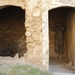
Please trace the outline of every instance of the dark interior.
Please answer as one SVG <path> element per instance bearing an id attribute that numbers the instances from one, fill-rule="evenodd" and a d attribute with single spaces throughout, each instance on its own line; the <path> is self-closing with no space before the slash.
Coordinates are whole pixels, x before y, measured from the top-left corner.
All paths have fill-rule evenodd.
<path id="1" fill-rule="evenodd" d="M 16 53 L 17 55 L 18 53 L 19 57 L 20 57 L 24 55 L 25 52 L 26 54 L 26 45 L 25 40 L 26 42 L 25 33 L 25 24 L 24 26 L 25 20 L 25 10 L 23 10 L 19 7 L 13 6 L 6 6 L 6 7 L 0 10 L 0 56 L 9 56 L 14 57 Z"/>
<path id="2" fill-rule="evenodd" d="M 75 54 L 74 55 L 75 51 L 75 8 L 71 7 L 58 7 L 60 8 L 56 8 L 49 11 L 49 54 L 50 60 L 49 58 L 50 62 L 49 61 L 50 65 L 49 63 L 50 67 L 50 71 L 58 73 L 59 71 L 59 73 L 64 75 L 65 74 L 70 73 L 74 73 L 75 75 L 75 72 L 72 68 L 71 70 L 71 66 L 72 66 L 74 65 L 69 62 L 75 60 L 73 59 Z M 57 26 L 58 22 L 60 22 L 63 24 L 61 25 L 65 27 L 65 30 L 64 31 L 61 29 L 61 26 L 59 26 L 60 28 L 57 28 Z M 59 53 L 60 50 L 64 51 L 62 52 L 64 53 L 62 53 L 59 55 L 58 56 L 56 50 L 55 52 L 56 48 L 57 47 L 59 48 L 57 48 Z M 60 43 L 60 41 L 59 41 L 61 37 L 62 39 L 63 38 Z M 62 38 L 61 36 L 62 32 L 63 34 Z M 61 47 L 60 49 L 60 46 L 57 46 L 58 45 L 61 45 Z M 60 34 L 59 36 L 58 34 L 59 32 Z M 62 46 L 61 42 L 62 44 L 63 42 L 63 46 Z M 56 27 L 56 30 L 53 29 L 55 29 Z M 54 46 L 56 45 L 56 47 Z M 59 37 L 60 35 L 60 38 Z M 65 64 L 67 65 L 64 65 Z"/>
<path id="3" fill-rule="evenodd" d="M 49 39 L 50 43 L 49 41 L 50 47 L 49 45 L 50 53 L 50 57 L 55 57 L 56 56 L 55 49 L 55 38 L 54 40 L 55 36 L 54 37 L 55 33 L 53 29 L 54 29 L 57 22 L 62 22 L 62 24 L 65 28 L 65 30 L 63 38 L 64 38 L 63 41 L 64 42 L 63 51 L 64 54 L 63 55 L 67 57 L 68 55 L 68 48 L 67 48 L 69 44 L 68 43 L 67 41 L 70 39 L 68 39 L 69 37 L 68 36 L 70 31 L 71 33 L 70 29 L 68 33 L 68 31 L 69 27 L 71 29 L 70 27 L 73 27 L 69 25 L 71 23 L 67 21 L 70 19 L 69 16 L 71 13 L 72 15 L 73 8 L 69 7 L 58 7 L 60 8 L 53 9 L 49 11 Z"/>

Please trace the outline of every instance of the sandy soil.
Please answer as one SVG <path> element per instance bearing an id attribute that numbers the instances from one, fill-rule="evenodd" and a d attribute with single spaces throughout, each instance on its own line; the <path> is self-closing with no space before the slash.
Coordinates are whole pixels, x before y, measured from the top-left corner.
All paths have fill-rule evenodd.
<path id="1" fill-rule="evenodd" d="M 50 58 L 50 71 L 55 75 L 75 75 L 75 70 L 68 68 L 67 68 L 63 65 L 68 62 L 66 59 L 60 58 Z"/>

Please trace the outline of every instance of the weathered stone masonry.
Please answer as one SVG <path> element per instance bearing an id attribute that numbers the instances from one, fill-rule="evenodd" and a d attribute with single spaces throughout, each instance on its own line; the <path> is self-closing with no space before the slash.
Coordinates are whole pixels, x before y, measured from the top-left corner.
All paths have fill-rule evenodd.
<path id="1" fill-rule="evenodd" d="M 27 55 L 26 53 L 27 59 L 27 60 L 33 62 L 33 63 L 42 64 L 42 14 L 40 13 L 42 13 L 40 0 L 32 0 L 34 1 L 30 0 L 31 1 L 26 0 L 26 20 L 25 24 L 26 30 L 26 35 L 25 33 L 26 37 L 26 40 L 27 46 L 26 46 L 28 50 Z"/>
<path id="2" fill-rule="evenodd" d="M 75 7 L 75 1 L 73 0 L 14 0 L 16 1 L 12 0 L 0 0 L 0 4 L 1 8 L 0 6 L 1 9 L 9 5 L 17 6 L 22 8 L 22 9 L 26 11 L 25 14 L 25 20 L 26 18 L 25 23 L 26 34 L 25 32 L 26 39 L 26 43 L 27 53 L 24 54 L 25 58 L 25 60 L 30 62 L 36 64 L 42 65 L 48 68 L 49 68 L 49 32 L 48 17 L 48 11 L 55 8 L 68 6 L 73 7 Z M 75 58 L 71 59 L 74 60 L 74 59 Z"/>
<path id="3" fill-rule="evenodd" d="M 44 11 L 42 12 L 42 19 L 43 19 L 43 22 L 42 25 L 44 28 L 43 28 L 43 39 L 45 39 L 45 40 L 43 40 L 43 50 L 44 51 L 43 54 L 45 54 L 43 57 L 45 58 L 43 59 L 44 65 L 46 65 L 48 69 L 49 59 L 48 57 L 49 57 L 49 39 L 48 38 L 49 38 L 49 31 L 48 28 L 50 27 L 48 26 L 48 11 L 50 11 L 51 9 L 54 9 L 59 7 L 66 7 L 67 6 L 67 7 L 75 7 L 75 1 L 74 0 L 42 0 L 43 4 L 42 4 L 42 10 Z M 73 58 L 74 57 L 74 54 L 72 55 L 71 53 L 70 57 L 73 57 L 69 60 L 70 61 L 72 60 L 73 64 L 75 63 L 73 62 L 75 59 Z M 72 48 L 72 50 L 70 49 L 70 51 L 74 53 L 74 50 L 73 49 L 74 47 L 71 46 L 72 44 L 68 46 Z M 71 39 L 71 41 L 74 41 L 74 40 L 72 40 L 72 38 L 70 38 Z M 44 44 L 46 47 L 44 47 Z M 73 32 L 71 33 L 72 34 Z M 44 33 L 46 33 L 44 34 Z M 45 35 L 45 34 L 47 34 Z M 74 45 L 74 43 L 73 44 Z M 45 18 L 44 18 L 45 17 Z M 74 20 L 74 19 L 73 20 Z M 73 28 L 74 28 L 74 27 Z M 69 41 L 69 40 L 68 40 Z M 45 57 L 44 56 L 45 56 Z"/>
<path id="4" fill-rule="evenodd" d="M 10 5 L 13 6 L 21 7 L 24 11 L 25 9 L 25 26 L 26 32 L 25 33 L 26 39 L 26 43 L 27 53 L 24 54 L 25 58 L 25 60 L 35 64 L 42 64 L 42 16 L 41 12 L 42 14 L 41 5 L 41 1 L 39 0 L 33 0 L 35 1 L 29 0 L 15 0 L 17 1 L 11 0 L 13 1 L 9 0 L 1 0 L 0 3 L 1 9 L 6 7 Z"/>

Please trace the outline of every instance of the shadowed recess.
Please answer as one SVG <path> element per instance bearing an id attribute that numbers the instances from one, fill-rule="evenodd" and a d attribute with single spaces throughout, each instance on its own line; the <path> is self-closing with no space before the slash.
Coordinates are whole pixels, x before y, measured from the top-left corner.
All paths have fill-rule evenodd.
<path id="1" fill-rule="evenodd" d="M 25 44 L 26 46 L 25 41 L 26 41 L 25 38 L 26 40 L 25 35 L 25 24 L 24 26 L 25 20 L 25 11 L 20 8 L 21 7 L 12 6 L 8 6 L 0 10 L 0 56 L 10 56 L 14 57 L 16 55 L 14 54 L 19 54 L 19 58 L 20 57 L 24 55 L 25 52 L 26 54 L 26 47 Z"/>

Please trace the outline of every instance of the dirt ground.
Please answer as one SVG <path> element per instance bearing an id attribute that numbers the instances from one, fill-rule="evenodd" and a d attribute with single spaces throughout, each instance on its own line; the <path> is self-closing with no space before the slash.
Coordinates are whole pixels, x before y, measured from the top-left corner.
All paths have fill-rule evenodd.
<path id="1" fill-rule="evenodd" d="M 75 70 L 65 67 L 65 65 L 63 65 L 68 63 L 67 59 L 61 58 L 50 58 L 50 71 L 55 75 L 75 75 Z"/>
<path id="2" fill-rule="evenodd" d="M 37 66 L 33 64 L 31 64 L 27 62 L 26 62 L 24 58 L 18 58 L 14 59 L 16 58 L 6 57 L 0 57 L 0 75 L 50 75 L 49 71 L 48 71 L 44 69 L 40 68 Z"/>

